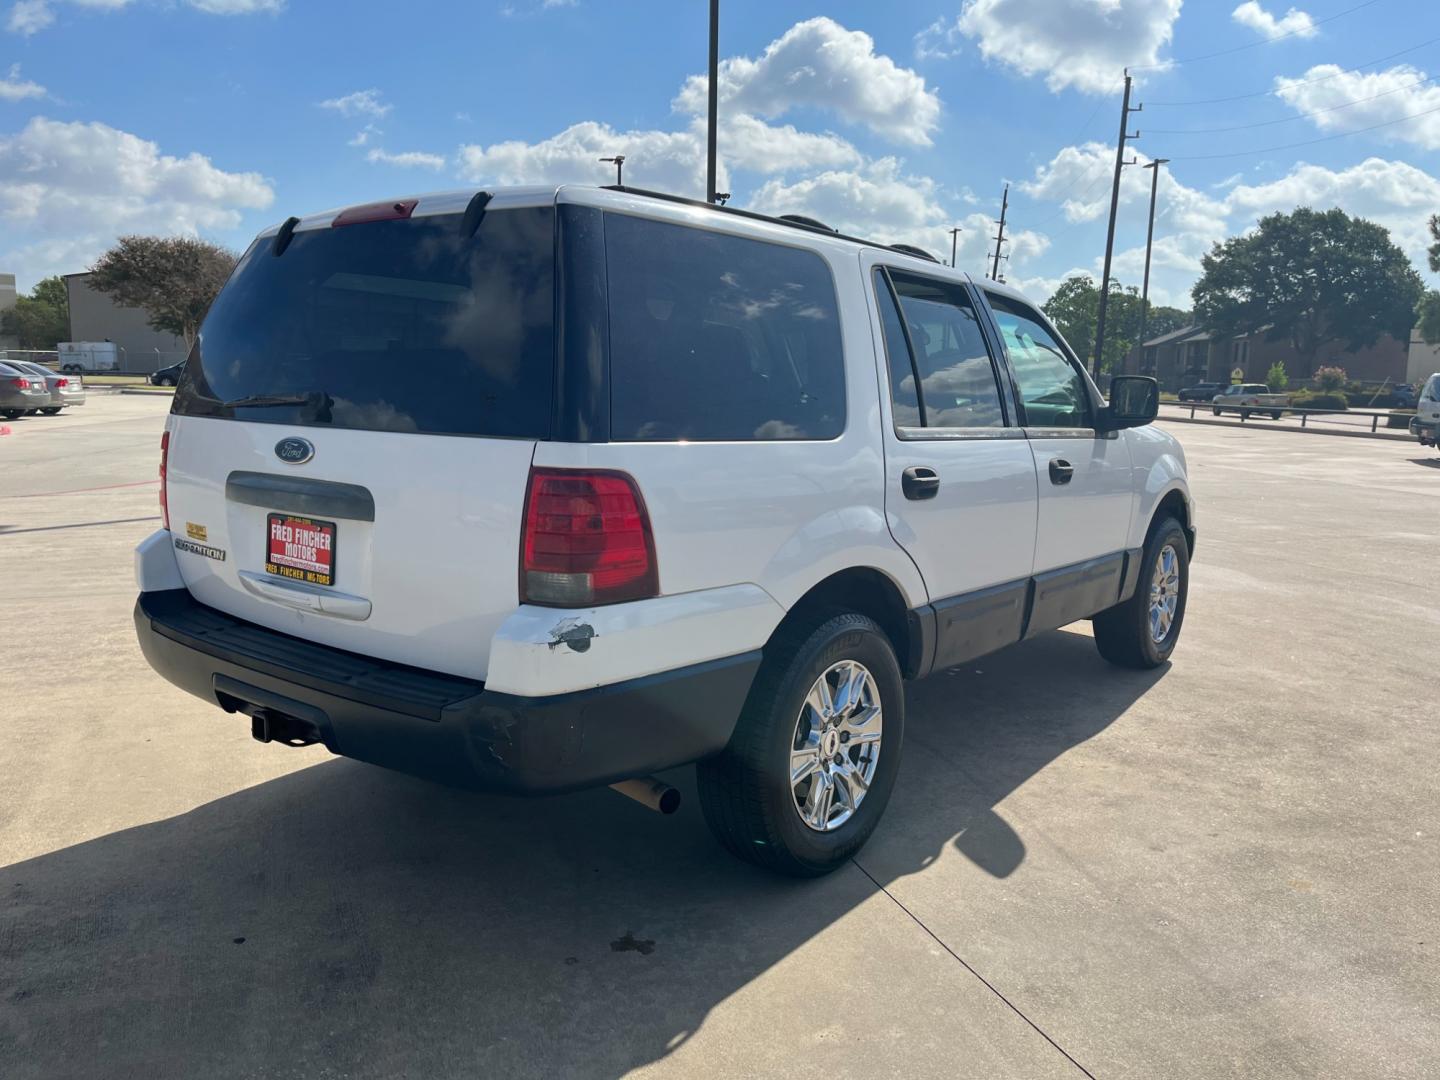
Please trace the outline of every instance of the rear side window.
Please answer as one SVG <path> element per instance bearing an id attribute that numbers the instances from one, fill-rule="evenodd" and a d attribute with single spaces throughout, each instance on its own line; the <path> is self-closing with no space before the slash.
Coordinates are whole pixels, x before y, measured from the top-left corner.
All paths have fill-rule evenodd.
<path id="1" fill-rule="evenodd" d="M 282 424 L 454 435 L 542 438 L 550 434 L 554 377 L 554 210 L 546 208 L 494 210 L 484 216 L 473 238 L 462 234 L 460 214 L 366 223 L 297 232 L 282 256 L 274 257 L 270 238 L 258 241 L 241 261 L 207 317 L 176 395 L 175 412 Z"/>
<path id="2" fill-rule="evenodd" d="M 605 215 L 605 239 L 610 309 L 611 439 L 725 441 L 832 439 L 843 431 L 845 416 L 843 353 L 835 288 L 827 263 L 813 252 L 618 214 Z"/>

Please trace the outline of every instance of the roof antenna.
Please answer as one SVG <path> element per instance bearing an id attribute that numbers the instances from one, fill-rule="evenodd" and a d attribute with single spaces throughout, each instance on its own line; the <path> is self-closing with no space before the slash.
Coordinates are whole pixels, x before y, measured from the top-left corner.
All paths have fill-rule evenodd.
<path id="1" fill-rule="evenodd" d="M 623 165 L 626 159 L 624 155 L 616 155 L 612 157 L 603 157 L 598 160 L 604 163 L 613 163 L 616 167 L 616 187 L 623 187 Z"/>
<path id="2" fill-rule="evenodd" d="M 731 198 L 731 193 L 727 192 L 716 192 L 714 198 L 715 202 L 723 207 Z"/>

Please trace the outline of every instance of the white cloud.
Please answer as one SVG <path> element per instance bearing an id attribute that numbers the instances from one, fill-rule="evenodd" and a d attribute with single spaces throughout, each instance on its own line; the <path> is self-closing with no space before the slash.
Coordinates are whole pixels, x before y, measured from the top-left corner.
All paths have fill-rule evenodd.
<path id="1" fill-rule="evenodd" d="M 767 214 L 799 213 L 816 218 L 841 231 L 883 243 L 915 244 L 948 262 L 951 247 L 950 228 L 959 225 L 963 230 L 958 243 L 957 265 L 976 273 L 983 268 L 990 248 L 991 219 L 984 213 L 972 213 L 962 218 L 951 214 L 942 203 L 939 187 L 932 178 L 906 174 L 897 159 L 886 157 L 852 170 L 832 170 L 791 182 L 776 178 L 763 183 L 746 206 Z M 1008 251 L 1013 261 L 1021 264 L 1044 253 L 1049 241 L 1038 233 L 1022 230 L 1013 233 Z"/>
<path id="2" fill-rule="evenodd" d="M 437 154 L 416 151 L 391 153 L 377 147 L 370 149 L 366 156 L 368 161 L 403 167 L 421 167 L 436 170 L 442 169 L 446 163 L 445 157 Z"/>
<path id="3" fill-rule="evenodd" d="M 53 24 L 55 20 L 54 12 L 45 0 L 17 0 L 10 9 L 6 24 L 7 30 L 27 37 Z"/>
<path id="4" fill-rule="evenodd" d="M 346 141 L 348 146 L 361 147 L 367 145 L 372 138 L 376 138 L 383 134 L 382 130 L 372 123 L 368 123 L 350 139 Z"/>
<path id="5" fill-rule="evenodd" d="M 392 106 L 381 100 L 382 95 L 378 89 L 370 88 L 320 102 L 319 107 L 339 112 L 342 116 L 349 117 L 364 115 L 379 118 L 383 117 L 391 111 Z"/>
<path id="6" fill-rule="evenodd" d="M 719 66 L 720 100 L 729 110 L 773 119 L 797 107 L 829 110 L 851 123 L 863 124 L 882 137 L 893 141 L 928 146 L 939 121 L 941 105 L 937 92 L 927 88 L 923 77 L 874 51 L 874 40 L 866 33 L 849 30 L 825 16 L 798 23 L 769 45 L 758 59 L 743 57 L 725 59 Z M 699 75 L 688 78 L 674 102 L 675 108 L 697 116 L 706 112 L 708 80 Z"/>
<path id="7" fill-rule="evenodd" d="M 0 80 L 0 101 L 14 102 L 30 98 L 44 97 L 47 93 L 43 86 L 30 80 L 22 80 L 20 72 L 20 64 L 11 65 L 7 76 Z"/>
<path id="8" fill-rule="evenodd" d="M 718 151 L 732 167 L 760 172 L 777 173 L 859 164 L 862 155 L 849 142 L 834 134 L 801 132 L 792 125 L 771 125 L 746 114 L 722 115 L 717 140 Z M 692 128 L 698 144 L 703 146 L 704 129 L 698 121 Z"/>
<path id="9" fill-rule="evenodd" d="M 960 40 L 963 35 L 958 19 L 950 20 L 942 17 L 914 35 L 914 53 L 918 60 L 941 60 L 950 59 L 961 54 Z"/>
<path id="10" fill-rule="evenodd" d="M 690 131 L 670 132 L 651 130 L 619 132 L 605 124 L 586 120 L 536 143 L 513 140 L 484 146 L 473 144 L 461 146 L 458 156 L 460 177 L 476 183 L 515 184 L 614 183 L 613 165 L 601 163 L 598 158 L 620 154 L 627 156 L 627 184 L 683 194 L 703 196 L 705 183 L 705 142 Z"/>
<path id="11" fill-rule="evenodd" d="M 56 16 L 52 5 L 55 0 L 17 0 L 11 7 L 6 24 L 6 29 L 27 37 L 54 24 Z M 219 15 L 242 15 L 260 13 L 277 13 L 284 9 L 286 0 L 182 0 L 186 5 L 202 12 Z M 129 6 L 134 0 L 67 0 L 75 6 L 95 10 L 115 11 Z"/>
<path id="12" fill-rule="evenodd" d="M 1301 163 L 1282 176 L 1269 182 L 1244 184 L 1238 176 L 1226 178 L 1223 194 L 1212 187 L 1208 193 L 1181 183 L 1167 166 L 1160 174 L 1152 265 L 1152 296 L 1155 302 L 1189 307 L 1188 291 L 1201 272 L 1201 259 L 1215 243 L 1253 228 L 1262 216 L 1305 206 L 1323 211 L 1335 207 L 1383 225 L 1421 271 L 1425 270 L 1426 220 L 1440 202 L 1440 180 L 1412 164 L 1373 157 L 1345 169 L 1333 169 Z M 1029 196 L 1064 205 L 1067 219 L 1076 222 L 1098 222 L 1108 207 L 1113 149 L 1094 143 L 1064 148 L 1018 187 Z M 1136 166 L 1122 172 L 1122 217 L 1143 236 L 1144 211 L 1149 199 L 1149 172 Z M 1127 283 L 1138 283 L 1143 271 L 1144 245 L 1133 245 L 1116 250 L 1111 272 Z M 1104 180 L 1099 188 L 1080 198 L 1090 177 L 1099 174 Z M 1086 271 L 1098 279 L 1100 258 Z"/>
<path id="13" fill-rule="evenodd" d="M 180 158 L 162 153 L 155 143 L 100 123 L 60 122 L 36 116 L 19 133 L 0 137 L 0 218 L 4 223 L 0 262 L 30 281 L 49 273 L 80 271 L 120 235 L 134 232 L 173 235 L 229 230 L 238 226 L 244 210 L 266 208 L 274 200 L 271 185 L 256 172 L 227 173 L 196 152 Z"/>
<path id="14" fill-rule="evenodd" d="M 285 6 L 285 0 L 185 0 L 189 5 L 203 12 L 220 15 L 239 15 L 261 13 L 274 13 L 283 10 Z"/>
<path id="15" fill-rule="evenodd" d="M 1265 39 L 1291 35 L 1307 38 L 1314 37 L 1318 33 L 1310 14 L 1295 8 L 1289 8 L 1284 15 L 1278 18 L 1268 12 L 1255 0 L 1247 0 L 1232 11 L 1232 18 L 1236 23 L 1254 30 Z"/>
<path id="16" fill-rule="evenodd" d="M 1440 150 L 1440 110 L 1440 87 L 1430 80 L 1424 71 L 1404 64 L 1381 71 L 1363 74 L 1329 64 L 1314 66 L 1297 78 L 1276 77 L 1274 94 L 1300 112 L 1315 114 L 1307 118 L 1321 131 L 1343 131 L 1361 129 L 1410 117 L 1414 118 L 1374 133 L 1378 138 L 1405 141 L 1427 150 Z"/>
<path id="17" fill-rule="evenodd" d="M 1125 66 L 1163 66 L 1159 52 L 1169 43 L 1183 0 L 967 0 L 957 23 L 964 34 L 976 39 L 984 58 L 1010 66 L 1024 76 L 1044 75 L 1051 91 L 1073 88 L 1090 93 L 1107 93 L 1118 88 Z"/>

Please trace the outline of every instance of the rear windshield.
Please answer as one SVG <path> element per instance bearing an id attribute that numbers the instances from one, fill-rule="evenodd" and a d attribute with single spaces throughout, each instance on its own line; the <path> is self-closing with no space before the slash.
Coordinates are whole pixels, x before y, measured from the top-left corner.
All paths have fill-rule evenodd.
<path id="1" fill-rule="evenodd" d="M 550 434 L 554 376 L 554 211 L 546 208 L 496 210 L 485 215 L 473 238 L 462 235 L 460 214 L 368 223 L 298 232 L 282 255 L 273 256 L 271 238 L 259 240 L 245 255 L 206 318 L 176 394 L 175 413 L 279 424 L 475 436 L 543 438 Z"/>

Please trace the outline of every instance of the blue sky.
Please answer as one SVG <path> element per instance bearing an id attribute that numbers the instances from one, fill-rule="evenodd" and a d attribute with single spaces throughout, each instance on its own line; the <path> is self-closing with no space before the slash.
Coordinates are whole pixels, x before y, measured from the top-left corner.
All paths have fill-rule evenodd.
<path id="1" fill-rule="evenodd" d="M 1162 175 L 1152 293 L 1159 302 L 1185 303 L 1205 250 L 1275 209 L 1340 206 L 1384 223 L 1424 273 L 1425 218 L 1440 211 L 1440 7 L 1425 0 L 1303 0 L 1295 8 L 1268 0 L 946 0 L 722 5 L 722 161 L 735 204 L 774 212 L 803 211 L 860 234 L 916 242 L 948 255 L 950 226 L 963 226 L 958 264 L 980 270 L 1005 181 L 1012 182 L 1007 277 L 1041 299 L 1070 273 L 1099 271 L 1123 67 L 1135 68 L 1139 155 L 1174 158 Z M 626 182 L 702 195 L 705 0 L 536 0 L 320 4 L 297 0 L 0 0 L 0 270 L 18 273 L 22 289 L 44 274 L 84 269 L 119 233 L 192 232 L 241 248 L 263 225 L 291 214 L 417 191 L 514 182 L 609 182 L 601 154 L 626 153 Z M 1115 270 L 1127 282 L 1140 280 L 1149 172 L 1126 169 Z"/>

